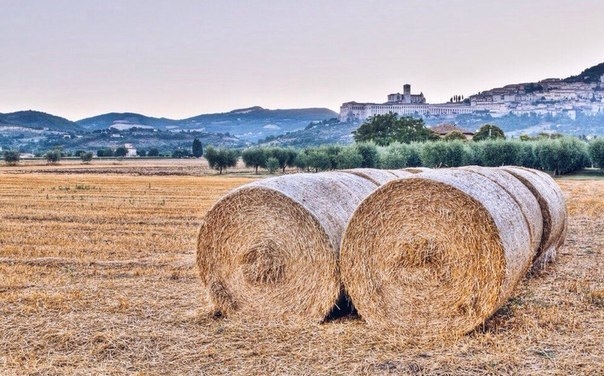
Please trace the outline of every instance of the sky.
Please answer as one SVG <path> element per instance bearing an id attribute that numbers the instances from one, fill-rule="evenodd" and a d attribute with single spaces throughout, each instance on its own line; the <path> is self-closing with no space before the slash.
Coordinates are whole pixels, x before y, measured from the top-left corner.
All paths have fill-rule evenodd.
<path id="1" fill-rule="evenodd" d="M 33 109 L 76 120 L 108 112 L 136 112 L 151 116 L 181 119 L 205 113 L 224 112 L 258 105 L 270 109 L 287 108 L 326 107 L 336 111 L 344 101 L 384 102 L 388 93 L 402 92 L 403 83 L 411 84 L 413 94 L 423 92 L 429 104 L 444 102 L 454 95 L 469 95 L 511 83 L 530 82 L 553 77 L 562 78 L 579 73 L 586 68 L 604 62 L 604 1 L 600 0 L 345 0 L 120 0 L 0 0 L 0 113 Z"/>

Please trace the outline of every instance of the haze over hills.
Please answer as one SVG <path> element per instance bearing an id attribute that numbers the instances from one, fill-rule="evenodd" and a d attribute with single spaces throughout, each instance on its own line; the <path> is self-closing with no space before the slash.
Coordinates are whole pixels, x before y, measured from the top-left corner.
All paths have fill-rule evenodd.
<path id="1" fill-rule="evenodd" d="M 61 117 L 37 111 L 28 110 L 4 114 L 0 114 L 0 127 L 13 126 L 37 129 L 43 130 L 45 129 L 53 131 L 70 131 L 74 132 L 84 130 L 78 124 Z"/>
<path id="2" fill-rule="evenodd" d="M 185 119 L 172 119 L 151 117 L 135 113 L 108 113 L 73 122 L 57 116 L 37 111 L 23 111 L 7 114 L 0 114 L 0 147 L 7 149 L 18 149 L 29 152 L 33 152 L 59 146 L 68 149 L 95 149 L 128 143 L 146 148 L 157 147 L 166 152 L 176 148 L 188 148 L 194 138 L 198 138 L 205 144 L 241 147 L 252 144 L 263 138 L 270 137 L 302 129 L 311 123 L 337 117 L 337 113 L 325 108 L 289 109 L 272 110 L 256 106 L 248 108 L 238 109 L 225 113 L 203 114 Z"/>
<path id="3" fill-rule="evenodd" d="M 344 121 L 343 116 L 325 108 L 285 109 L 272 110 L 255 106 L 222 113 L 203 114 L 184 119 L 175 119 L 151 117 L 135 113 L 107 113 L 73 122 L 58 116 L 31 110 L 0 114 L 0 146 L 4 149 L 18 148 L 23 151 L 37 151 L 59 146 L 69 149 L 93 149 L 107 146 L 112 147 L 127 142 L 139 147 L 160 147 L 167 151 L 171 148 L 188 148 L 193 138 L 199 138 L 205 144 L 243 147 L 257 143 L 306 146 L 327 143 L 345 143 L 352 142 L 351 132 L 365 119 L 359 118 L 353 121 Z M 464 109 L 463 113 L 439 115 L 432 113 L 411 113 L 411 116 L 422 116 L 428 125 L 452 122 L 471 131 L 486 123 L 498 125 L 510 136 L 543 132 L 556 132 L 574 135 L 604 135 L 604 63 L 585 69 L 579 74 L 562 79 L 547 79 L 531 83 L 512 84 L 479 92 L 457 103 L 446 104 L 446 109 L 458 107 Z"/>

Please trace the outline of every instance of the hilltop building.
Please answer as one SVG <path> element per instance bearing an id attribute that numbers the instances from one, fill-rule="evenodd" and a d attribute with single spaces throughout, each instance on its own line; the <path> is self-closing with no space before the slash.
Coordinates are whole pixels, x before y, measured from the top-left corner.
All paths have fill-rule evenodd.
<path id="1" fill-rule="evenodd" d="M 390 112 L 396 113 L 400 115 L 439 116 L 455 116 L 461 114 L 471 113 L 475 110 L 465 103 L 427 104 L 423 93 L 417 94 L 411 94 L 411 85 L 405 84 L 403 87 L 403 93 L 396 93 L 387 95 L 387 102 L 379 104 L 377 103 L 368 103 L 348 102 L 341 104 L 339 120 L 342 122 L 363 121 L 372 116 L 386 114 Z"/>

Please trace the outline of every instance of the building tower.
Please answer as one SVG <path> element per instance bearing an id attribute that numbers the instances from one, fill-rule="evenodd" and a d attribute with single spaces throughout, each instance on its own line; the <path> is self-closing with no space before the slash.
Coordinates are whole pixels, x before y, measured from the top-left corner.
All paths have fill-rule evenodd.
<path id="1" fill-rule="evenodd" d="M 411 85 L 409 84 L 404 84 L 403 87 L 403 102 L 406 103 L 411 103 Z"/>

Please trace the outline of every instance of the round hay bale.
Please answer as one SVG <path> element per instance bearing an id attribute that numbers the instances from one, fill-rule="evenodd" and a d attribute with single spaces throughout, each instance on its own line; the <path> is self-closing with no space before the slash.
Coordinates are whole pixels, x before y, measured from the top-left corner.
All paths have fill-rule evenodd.
<path id="1" fill-rule="evenodd" d="M 388 170 L 398 178 L 401 178 L 411 176 L 413 173 L 403 170 Z"/>
<path id="2" fill-rule="evenodd" d="M 425 167 L 409 167 L 404 169 L 401 171 L 406 171 L 411 173 L 414 174 L 425 172 L 432 170 L 432 169 Z"/>
<path id="3" fill-rule="evenodd" d="M 361 201 L 377 187 L 373 182 L 349 173 L 331 172 L 312 174 L 298 174 L 266 179 L 248 184 L 233 191 L 222 198 L 205 215 L 199 233 L 197 247 L 197 264 L 203 284 L 215 309 L 222 314 L 229 314 L 235 311 L 258 318 L 297 320 L 320 322 L 326 317 L 342 294 L 342 289 L 338 265 L 339 247 L 343 230 L 352 213 Z"/>
<path id="4" fill-rule="evenodd" d="M 392 181 L 378 188 L 360 204 L 348 224 L 343 237 L 340 260 L 342 279 L 346 290 L 361 317 L 370 325 L 396 331 L 413 338 L 426 338 L 461 335 L 473 329 L 496 311 L 507 299 L 518 282 L 523 277 L 534 254 L 530 244 L 530 233 L 517 202 L 501 186 L 479 174 L 461 170 L 435 170 Z"/>
<path id="5" fill-rule="evenodd" d="M 537 200 L 531 191 L 513 175 L 506 171 L 498 168 L 474 166 L 466 166 L 460 168 L 485 176 L 499 185 L 508 193 L 512 196 L 521 209 L 526 223 L 529 229 L 531 237 L 531 245 L 536 255 L 540 247 L 543 231 L 543 218 L 540 206 Z"/>
<path id="6" fill-rule="evenodd" d="M 543 270 L 547 264 L 555 260 L 557 249 L 563 245 L 566 237 L 567 229 L 567 209 L 565 199 L 561 190 L 557 184 L 548 174 L 535 170 L 521 167 L 509 166 L 505 166 L 500 168 L 512 174 L 526 186 L 533 194 L 539 203 L 543 219 L 543 233 L 540 245 L 532 265 L 532 272 L 537 272 Z"/>
<path id="7" fill-rule="evenodd" d="M 350 173 L 370 180 L 377 185 L 382 185 L 388 182 L 397 178 L 397 176 L 392 171 L 388 170 L 377 169 L 367 168 L 358 168 L 354 169 L 343 170 L 343 172 Z"/>

